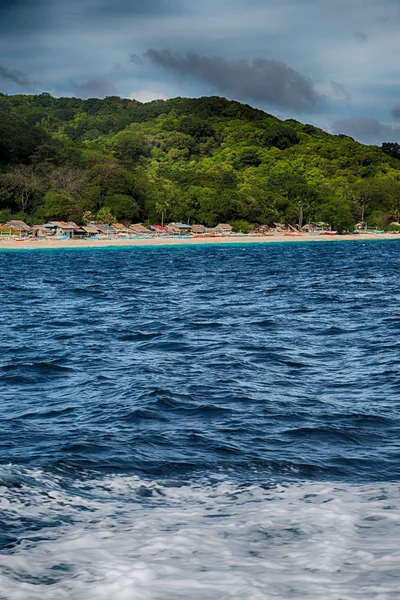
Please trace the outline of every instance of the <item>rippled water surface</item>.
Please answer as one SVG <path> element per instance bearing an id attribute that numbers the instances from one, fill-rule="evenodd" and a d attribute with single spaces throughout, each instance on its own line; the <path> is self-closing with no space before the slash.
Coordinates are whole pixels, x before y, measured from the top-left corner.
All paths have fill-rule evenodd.
<path id="1" fill-rule="evenodd" d="M 397 599 L 399 595 L 400 453 L 399 447 L 400 361 L 400 243 L 393 241 L 224 246 L 0 252 L 0 317 L 1 321 L 0 402 L 0 599 L 143 600 Z"/>

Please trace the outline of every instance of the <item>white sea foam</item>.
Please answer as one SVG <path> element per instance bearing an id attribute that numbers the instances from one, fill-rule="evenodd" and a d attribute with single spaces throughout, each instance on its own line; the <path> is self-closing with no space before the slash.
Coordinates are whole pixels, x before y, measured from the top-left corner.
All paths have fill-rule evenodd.
<path id="1" fill-rule="evenodd" d="M 364 599 L 390 600 L 399 598 L 400 580 L 400 554 L 399 545 L 400 505 L 399 484 L 378 484 L 361 486 L 312 483 L 277 485 L 265 489 L 260 486 L 240 487 L 228 482 L 168 487 L 130 477 L 115 476 L 75 484 L 67 493 L 64 480 L 46 476 L 38 469 L 21 478 L 20 487 L 3 487 L 1 494 L 2 520 L 11 524 L 28 523 L 40 524 L 40 529 L 26 534 L 16 547 L 0 555 L 0 598 L 10 600 L 176 600 L 269 600 L 284 599 L 347 600 Z"/>

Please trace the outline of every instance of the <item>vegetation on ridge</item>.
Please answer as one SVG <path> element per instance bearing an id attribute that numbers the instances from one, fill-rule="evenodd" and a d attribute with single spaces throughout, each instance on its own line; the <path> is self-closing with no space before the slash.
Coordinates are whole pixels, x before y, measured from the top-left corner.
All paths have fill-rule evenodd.
<path id="1" fill-rule="evenodd" d="M 346 136 L 335 136 L 313 126 L 292 120 L 282 121 L 260 110 L 218 97 L 160 100 L 144 104 L 115 97 L 100 99 L 53 98 L 49 94 L 8 96 L 0 94 L 0 223 L 12 218 L 22 218 L 31 224 L 57 219 L 81 222 L 100 212 L 105 219 L 132 222 L 189 221 L 212 226 L 219 222 L 263 223 L 283 222 L 293 224 L 323 221 L 340 230 L 351 229 L 358 221 L 367 221 L 368 225 L 382 227 L 400 218 L 400 145 L 386 142 L 381 148 L 363 145 Z"/>

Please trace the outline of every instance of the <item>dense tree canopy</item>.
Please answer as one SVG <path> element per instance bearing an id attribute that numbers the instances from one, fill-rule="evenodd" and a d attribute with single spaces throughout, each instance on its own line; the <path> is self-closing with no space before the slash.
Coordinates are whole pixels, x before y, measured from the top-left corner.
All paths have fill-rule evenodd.
<path id="1" fill-rule="evenodd" d="M 54 98 L 48 94 L 7 96 L 0 94 L 0 221 L 17 215 L 32 223 L 55 219 L 71 219 L 83 223 L 89 215 L 98 215 L 126 222 L 188 221 L 214 225 L 219 221 L 238 223 L 243 231 L 252 223 L 286 222 L 293 225 L 322 220 L 340 230 L 351 229 L 359 220 L 380 227 L 400 218 L 400 145 L 388 142 L 381 148 L 363 145 L 346 136 L 331 135 L 311 125 L 289 120 L 284 122 L 258 109 L 216 97 L 193 99 L 180 98 L 142 103 L 117 97 L 98 99 Z"/>

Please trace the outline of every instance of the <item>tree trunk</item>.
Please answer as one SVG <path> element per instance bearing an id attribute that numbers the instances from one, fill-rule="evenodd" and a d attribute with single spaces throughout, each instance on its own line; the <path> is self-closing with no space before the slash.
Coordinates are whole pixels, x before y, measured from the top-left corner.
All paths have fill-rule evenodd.
<path id="1" fill-rule="evenodd" d="M 364 223 L 365 213 L 365 206 L 366 204 L 365 197 L 363 198 L 362 207 L 361 222 Z"/>

